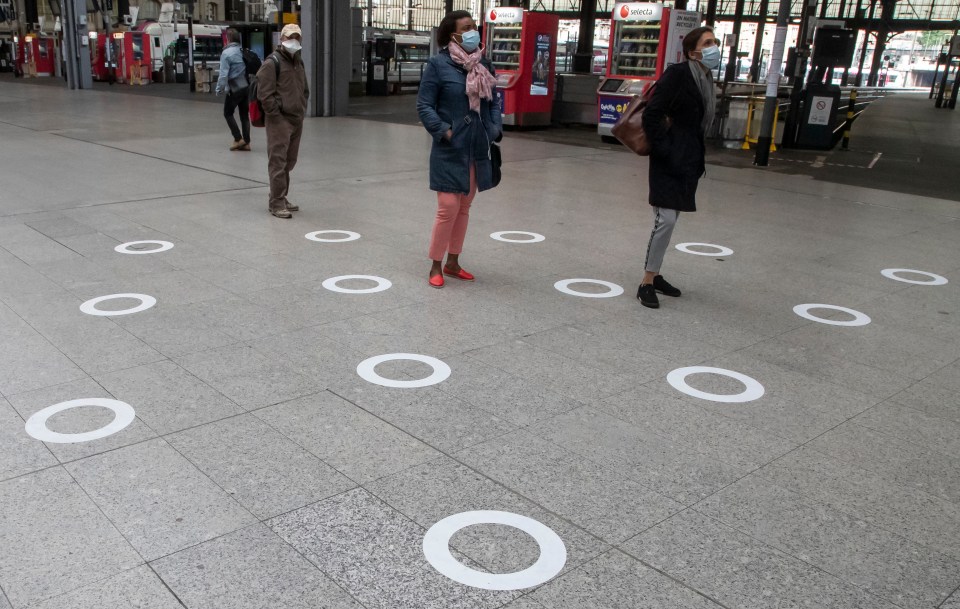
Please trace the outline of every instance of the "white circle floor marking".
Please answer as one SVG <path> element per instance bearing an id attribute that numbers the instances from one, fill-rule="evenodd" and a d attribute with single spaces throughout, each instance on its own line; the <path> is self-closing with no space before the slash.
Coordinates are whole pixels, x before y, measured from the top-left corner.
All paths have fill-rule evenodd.
<path id="1" fill-rule="evenodd" d="M 344 275 L 327 279 L 322 282 L 322 287 L 334 292 L 352 294 L 366 294 L 384 291 L 392 287 L 392 282 L 384 278 L 375 276 L 365 275 Z M 350 280 L 353 279 L 359 279 L 373 281 L 377 283 L 375 287 L 359 289 L 352 289 L 340 287 L 338 283 L 342 281 Z"/>
<path id="2" fill-rule="evenodd" d="M 152 307 L 157 303 L 156 298 L 143 294 L 126 293 L 122 294 L 115 294 L 98 297 L 87 301 L 80 305 L 80 310 L 87 314 L 97 316 L 114 316 L 125 315 L 140 312 L 148 309 Z M 126 298 L 139 300 L 141 304 L 132 308 L 116 310 L 105 310 L 97 309 L 95 306 L 103 301 Z"/>
<path id="3" fill-rule="evenodd" d="M 407 353 L 392 353 L 369 358 L 361 362 L 357 367 L 357 372 L 360 377 L 371 383 L 383 386 L 397 388 L 418 388 L 437 384 L 447 379 L 451 373 L 451 368 L 444 362 L 436 358 L 424 355 Z M 421 362 L 433 367 L 433 373 L 424 379 L 406 380 L 396 380 L 383 377 L 376 373 L 375 367 L 385 361 L 408 360 Z"/>
<path id="4" fill-rule="evenodd" d="M 797 315 L 806 319 L 820 323 L 838 326 L 847 326 L 851 327 L 868 325 L 872 321 L 869 316 L 861 312 L 846 307 L 824 304 L 811 303 L 807 304 L 796 305 L 793 310 Z M 826 318 L 816 316 L 809 312 L 812 309 L 826 309 L 840 311 L 853 316 L 854 320 L 837 320 Z"/>
<path id="5" fill-rule="evenodd" d="M 671 386 L 685 394 L 705 400 L 727 403 L 739 403 L 752 401 L 758 399 L 764 395 L 765 389 L 759 382 L 748 376 L 738 372 L 715 367 L 699 366 L 693 366 L 676 369 L 667 374 L 667 379 Z M 686 376 L 699 373 L 711 373 L 729 377 L 739 381 L 745 385 L 745 390 L 738 394 L 727 395 L 704 392 L 693 388 L 686 383 Z"/>
<path id="6" fill-rule="evenodd" d="M 566 548 L 561 538 L 549 527 L 529 517 L 503 511 L 470 511 L 449 516 L 434 524 L 427 532 L 423 540 L 423 552 L 428 561 L 438 572 L 459 583 L 480 589 L 504 591 L 525 589 L 545 583 L 560 573 L 565 564 L 567 556 Z M 504 574 L 494 574 L 478 571 L 464 565 L 453 556 L 448 545 L 453 535 L 465 527 L 478 524 L 499 524 L 513 527 L 525 532 L 535 539 L 540 548 L 540 556 L 533 565 L 521 571 Z"/>
<path id="7" fill-rule="evenodd" d="M 730 256 L 735 252 L 728 247 L 706 243 L 688 242 L 675 245 L 675 248 L 680 251 L 694 255 L 709 256 Z M 716 252 L 707 252 L 692 250 L 691 247 L 715 248 Z"/>
<path id="8" fill-rule="evenodd" d="M 554 284 L 555 289 L 563 293 L 576 296 L 590 298 L 606 298 L 620 296 L 624 291 L 623 287 L 613 283 L 601 280 L 584 278 L 575 278 L 573 279 L 567 279 L 559 281 Z M 571 289 L 569 286 L 576 283 L 590 283 L 607 287 L 610 291 L 602 293 L 596 293 L 582 292 Z"/>
<path id="9" fill-rule="evenodd" d="M 902 282 L 919 285 L 943 285 L 948 283 L 947 278 L 933 273 L 911 269 L 898 269 L 893 268 L 889 269 L 882 269 L 881 274 L 885 277 Z M 930 278 L 930 281 L 924 281 L 908 279 L 898 276 L 901 273 L 911 273 L 925 276 Z"/>
<path id="10" fill-rule="evenodd" d="M 340 230 L 322 230 L 310 232 L 305 235 L 306 239 L 318 242 L 344 242 L 356 240 L 361 238 L 360 234 L 352 231 Z M 324 238 L 319 236 L 324 234 L 341 234 L 346 236 L 342 238 Z"/>
<path id="11" fill-rule="evenodd" d="M 119 432 L 130 424 L 135 419 L 135 411 L 129 404 L 117 400 L 101 398 L 87 398 L 67 401 L 47 407 L 31 416 L 25 424 L 25 430 L 29 435 L 38 440 L 51 443 L 77 443 L 90 441 L 103 438 Z M 50 417 L 63 411 L 84 406 L 99 406 L 113 411 L 115 416 L 112 422 L 105 426 L 89 432 L 70 434 L 63 434 L 50 430 L 45 423 Z"/>
<path id="12" fill-rule="evenodd" d="M 495 240 L 511 243 L 535 243 L 545 241 L 545 236 L 541 234 L 527 231 L 499 231 L 490 234 L 490 237 Z M 505 237 L 505 235 L 525 235 L 531 237 L 530 239 L 514 239 Z"/>
<path id="13" fill-rule="evenodd" d="M 159 240 L 142 240 L 124 243 L 115 247 L 114 250 L 119 253 L 140 255 L 157 253 L 166 251 L 171 249 L 175 246 L 171 242 Z M 145 245 L 152 244 L 159 245 L 159 248 L 144 250 L 129 249 L 130 247 L 138 245 Z"/>

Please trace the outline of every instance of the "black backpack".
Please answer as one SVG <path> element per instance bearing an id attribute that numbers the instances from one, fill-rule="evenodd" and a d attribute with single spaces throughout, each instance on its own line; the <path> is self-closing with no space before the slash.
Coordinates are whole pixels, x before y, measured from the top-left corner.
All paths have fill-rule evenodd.
<path id="1" fill-rule="evenodd" d="M 248 115 L 252 126 L 261 127 L 265 127 L 265 114 L 261 103 L 258 96 L 258 80 L 255 73 L 248 78 L 250 84 L 248 90 Z M 280 63 L 279 59 L 274 53 L 266 57 L 275 63 L 275 78 L 279 81 L 280 71 Z"/>
<path id="2" fill-rule="evenodd" d="M 245 73 L 248 77 L 251 76 L 256 75 L 262 64 L 261 60 L 254 52 L 249 49 L 241 49 L 242 56 L 245 66 Z"/>

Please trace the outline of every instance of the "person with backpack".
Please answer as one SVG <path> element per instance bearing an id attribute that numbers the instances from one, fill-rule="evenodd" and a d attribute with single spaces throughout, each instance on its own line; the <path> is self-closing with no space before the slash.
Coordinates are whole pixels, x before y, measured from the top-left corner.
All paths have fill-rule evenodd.
<path id="1" fill-rule="evenodd" d="M 230 151 L 250 151 L 250 123 L 248 113 L 248 95 L 247 64 L 240 46 L 241 39 L 240 32 L 233 28 L 229 28 L 225 31 L 228 43 L 221 54 L 219 78 L 216 87 L 216 95 L 226 94 L 223 113 L 234 140 L 230 147 Z M 238 127 L 234 114 L 239 109 L 240 127 Z"/>
<path id="2" fill-rule="evenodd" d="M 714 120 L 716 95 L 712 74 L 719 64 L 720 52 L 713 29 L 705 26 L 693 30 L 682 39 L 683 61 L 671 65 L 664 70 L 642 115 L 643 129 L 652 145 L 649 166 L 649 204 L 653 207 L 654 223 L 648 243 L 643 277 L 636 296 L 644 307 L 659 308 L 657 293 L 679 298 L 681 291 L 666 281 L 659 272 L 680 212 L 696 212 L 695 196 L 699 180 L 705 172 L 705 133 Z"/>
<path id="3" fill-rule="evenodd" d="M 286 24 L 281 31 L 280 45 L 275 52 L 266 58 L 257 74 L 257 99 L 263 108 L 268 150 L 268 169 L 270 184 L 268 210 L 275 217 L 289 219 L 300 207 L 289 202 L 287 198 L 291 171 L 296 165 L 309 92 L 305 70 L 301 55 L 301 30 L 297 24 Z"/>

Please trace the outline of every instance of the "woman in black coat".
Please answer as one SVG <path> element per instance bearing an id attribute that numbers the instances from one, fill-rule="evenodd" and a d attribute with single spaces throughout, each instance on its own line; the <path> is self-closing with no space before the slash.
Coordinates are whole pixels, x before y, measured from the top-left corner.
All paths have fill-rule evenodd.
<path id="1" fill-rule="evenodd" d="M 681 291 L 670 284 L 658 273 L 680 212 L 696 212 L 695 196 L 698 182 L 705 171 L 705 154 L 704 133 L 714 119 L 715 94 L 711 71 L 718 67 L 720 53 L 712 28 L 700 26 L 683 38 L 684 61 L 667 67 L 658 82 L 642 117 L 644 130 L 652 144 L 649 168 L 649 203 L 654 209 L 654 224 L 648 245 L 645 263 L 645 273 L 637 294 L 642 305 L 652 308 L 660 307 L 656 292 L 671 296 L 680 296 Z"/>

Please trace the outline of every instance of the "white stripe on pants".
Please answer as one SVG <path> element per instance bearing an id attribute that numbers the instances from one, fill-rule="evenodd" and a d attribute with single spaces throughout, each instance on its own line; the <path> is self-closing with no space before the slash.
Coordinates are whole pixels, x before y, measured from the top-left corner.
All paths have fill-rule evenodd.
<path id="1" fill-rule="evenodd" d="M 645 267 L 646 272 L 659 273 L 662 265 L 665 253 L 669 245 L 680 211 L 658 207 L 654 207 L 654 225 L 651 233 L 646 256 Z"/>

